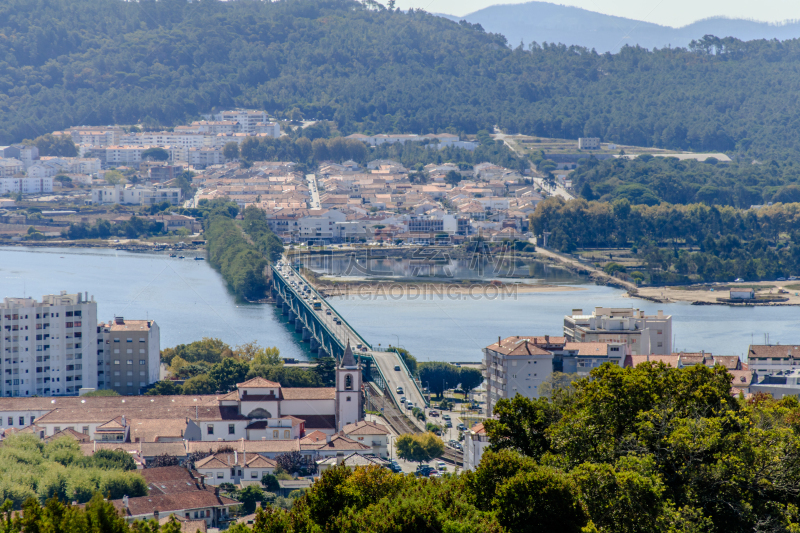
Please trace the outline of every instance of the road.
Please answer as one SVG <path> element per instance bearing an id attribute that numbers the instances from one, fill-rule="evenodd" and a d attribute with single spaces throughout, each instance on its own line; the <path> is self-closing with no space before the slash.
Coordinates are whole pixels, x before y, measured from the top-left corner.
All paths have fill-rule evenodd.
<path id="1" fill-rule="evenodd" d="M 311 202 L 310 209 L 320 209 L 320 204 L 319 189 L 316 176 L 315 174 L 308 174 L 305 176 L 308 183 L 309 190 L 311 198 Z"/>
<path id="2" fill-rule="evenodd" d="M 320 296 L 313 287 L 303 276 L 293 269 L 289 268 L 284 259 L 284 265 L 278 267 L 281 273 L 289 282 L 293 281 L 301 287 L 310 287 L 312 291 L 319 299 L 322 305 L 322 309 L 317 311 L 318 317 L 333 334 L 345 344 L 349 340 L 354 354 L 360 353 L 364 355 L 371 354 L 376 364 L 387 381 L 387 387 L 394 399 L 397 406 L 401 405 L 400 401 L 403 396 L 415 406 L 424 407 L 425 402 L 402 363 L 398 354 L 394 352 L 376 351 L 371 351 L 362 338 L 352 329 L 331 304 Z M 403 393 L 397 393 L 397 386 L 402 387 Z M 299 293 L 299 289 L 295 286 L 294 291 Z M 397 366 L 401 370 L 394 370 Z"/>
<path id="3" fill-rule="evenodd" d="M 610 276 L 602 270 L 595 267 L 591 264 L 582 262 L 567 256 L 563 254 L 552 251 L 541 246 L 537 246 L 536 253 L 550 258 L 558 262 L 572 266 L 572 267 L 591 272 L 592 278 L 602 281 L 606 283 L 611 282 L 617 285 L 635 293 L 639 291 L 635 284 Z"/>
<path id="4" fill-rule="evenodd" d="M 543 178 L 535 177 L 534 176 L 533 180 L 536 185 L 540 187 L 543 191 L 547 191 L 552 196 L 558 196 L 566 200 L 571 200 L 575 198 L 569 192 L 560 185 L 550 186 Z"/>

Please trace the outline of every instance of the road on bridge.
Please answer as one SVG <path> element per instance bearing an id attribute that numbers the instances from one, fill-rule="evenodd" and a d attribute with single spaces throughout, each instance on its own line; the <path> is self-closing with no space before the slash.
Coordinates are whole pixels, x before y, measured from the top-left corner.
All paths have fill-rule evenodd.
<path id="1" fill-rule="evenodd" d="M 406 370 L 397 353 L 382 351 L 370 351 L 364 340 L 357 333 L 339 314 L 328 301 L 320 298 L 321 310 L 316 311 L 318 317 L 329 330 L 345 345 L 349 340 L 354 354 L 371 354 L 375 363 L 386 380 L 389 392 L 395 400 L 396 405 L 401 406 L 401 399 L 405 398 L 415 406 L 422 408 L 426 405 L 423 397 Z M 277 267 L 282 276 L 289 282 L 296 283 L 292 287 L 295 292 L 300 294 L 305 287 L 314 288 L 305 278 L 285 262 Z M 411 418 L 411 411 L 402 406 L 407 412 Z M 402 392 L 398 392 L 398 387 L 402 387 Z M 423 423 L 417 422 L 423 427 Z"/>

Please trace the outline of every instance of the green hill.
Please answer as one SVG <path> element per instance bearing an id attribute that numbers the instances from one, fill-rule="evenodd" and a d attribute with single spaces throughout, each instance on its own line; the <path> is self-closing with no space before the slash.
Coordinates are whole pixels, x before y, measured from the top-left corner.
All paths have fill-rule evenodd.
<path id="1" fill-rule="evenodd" d="M 794 102 L 800 82 L 799 41 L 751 41 L 705 39 L 688 50 L 668 49 L 653 52 L 629 47 L 616 54 L 598 54 L 581 48 L 556 45 L 530 50 L 510 49 L 502 36 L 485 33 L 478 25 L 460 24 L 419 11 L 405 13 L 367 6 L 348 0 L 299 0 L 288 2 L 235 2 L 170 0 L 129 2 L 114 0 L 6 0 L 0 7 L 0 143 L 7 143 L 72 125 L 126 123 L 172 125 L 216 108 L 234 106 L 261 107 L 280 116 L 297 107 L 306 118 L 332 119 L 343 132 L 475 132 L 498 125 L 508 131 L 555 137 L 600 136 L 606 141 L 637 145 L 746 153 L 750 156 L 781 155 L 798 151 L 800 125 Z"/>

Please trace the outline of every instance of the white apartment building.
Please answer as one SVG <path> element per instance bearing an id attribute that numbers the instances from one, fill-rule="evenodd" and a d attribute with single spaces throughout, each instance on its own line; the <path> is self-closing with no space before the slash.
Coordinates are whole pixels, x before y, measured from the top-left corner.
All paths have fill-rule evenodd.
<path id="1" fill-rule="evenodd" d="M 39 158 L 39 152 L 37 147 L 33 146 L 29 146 L 22 144 L 17 144 L 9 146 L 4 146 L 0 147 L 0 158 L 11 158 L 16 159 L 22 163 L 24 168 L 26 169 L 35 163 Z"/>
<path id="2" fill-rule="evenodd" d="M 474 471 L 478 466 L 485 449 L 490 445 L 486 430 L 481 422 L 466 431 L 463 452 L 463 467 L 465 471 Z"/>
<path id="3" fill-rule="evenodd" d="M 168 152 L 171 160 L 181 160 L 185 150 L 180 147 L 166 146 L 135 145 L 131 146 L 118 146 L 108 146 L 96 153 L 100 154 L 104 152 L 105 157 L 104 161 L 106 166 L 137 165 L 143 160 L 142 153 L 151 148 L 162 148 Z"/>
<path id="4" fill-rule="evenodd" d="M 132 395 L 141 394 L 141 390 L 159 380 L 160 352 L 160 329 L 154 320 L 126 320 L 122 317 L 115 317 L 113 321 L 98 324 L 97 367 L 97 388 L 112 389 L 122 395 Z"/>
<path id="5" fill-rule="evenodd" d="M 179 205 L 182 201 L 182 189 L 175 187 L 163 187 L 157 184 L 151 186 L 115 184 L 116 185 L 93 188 L 91 192 L 92 199 L 91 201 L 93 205 L 113 204 L 128 205 L 137 205 L 148 206 L 165 202 L 169 202 L 172 205 Z"/>
<path id="6" fill-rule="evenodd" d="M 796 345 L 750 345 L 748 351 L 748 357 L 747 361 L 749 368 L 760 376 L 771 375 L 782 373 L 790 374 L 789 373 L 800 368 L 800 346 Z"/>
<path id="7" fill-rule="evenodd" d="M 538 398 L 542 394 L 541 387 L 553 372 L 576 374 L 580 377 L 587 377 L 592 370 L 607 362 L 624 367 L 626 357 L 631 353 L 629 347 L 623 342 L 586 342 L 582 343 L 568 342 L 565 337 L 545 336 L 514 336 L 503 339 L 498 338 L 498 342 L 484 348 L 484 376 L 486 380 L 488 413 L 492 413 L 495 405 L 499 400 L 512 398 L 517 394 L 530 398 Z"/>
<path id="8" fill-rule="evenodd" d="M 153 132 L 131 133 L 121 137 L 120 144 L 130 146 L 155 146 L 164 147 L 169 146 L 187 148 L 198 148 L 211 145 L 212 136 L 199 133 L 175 132 L 161 131 L 159 132 Z"/>
<path id="9" fill-rule="evenodd" d="M 103 166 L 99 158 L 64 157 L 44 156 L 40 158 L 40 164 L 49 164 L 56 165 L 59 171 L 72 174 L 98 174 Z M 34 165 L 28 172 L 28 176 L 32 176 L 31 170 L 39 165 Z"/>
<path id="10" fill-rule="evenodd" d="M 198 132 L 198 133 L 207 134 L 232 133 L 241 131 L 240 129 L 240 125 L 237 121 L 227 120 L 207 121 L 198 121 L 192 122 L 190 126 Z"/>
<path id="11" fill-rule="evenodd" d="M 116 145 L 120 143 L 120 137 L 124 134 L 124 130 L 118 126 L 79 126 L 69 128 L 67 131 L 53 132 L 54 136 L 70 135 L 76 145 L 92 145 L 98 147 Z"/>
<path id="12" fill-rule="evenodd" d="M 642 310 L 630 308 L 612 308 L 596 307 L 591 315 L 585 315 L 581 309 L 573 309 L 572 314 L 564 317 L 564 334 L 569 342 L 596 342 L 623 343 L 629 346 L 632 355 L 666 355 L 672 353 L 672 317 L 659 310 L 656 315 L 645 315 Z"/>
<path id="13" fill-rule="evenodd" d="M 4 194 L 8 193 L 17 194 L 52 193 L 53 189 L 53 177 L 43 177 L 39 178 L 33 177 L 2 177 L 0 180 L 0 194 Z"/>
<path id="14" fill-rule="evenodd" d="M 598 150 L 601 148 L 600 139 L 598 138 L 579 138 L 578 145 L 579 150 Z"/>
<path id="15" fill-rule="evenodd" d="M 343 222 L 346 220 L 346 215 L 340 211 L 323 209 L 308 210 L 308 215 L 299 220 L 299 237 L 301 241 L 318 240 L 329 242 L 337 238 L 337 232 L 336 223 Z"/>
<path id="16" fill-rule="evenodd" d="M 188 148 L 186 160 L 191 167 L 198 168 L 204 168 L 208 166 L 223 164 L 225 160 L 222 147 L 206 147 L 202 148 Z"/>
<path id="17" fill-rule="evenodd" d="M 0 177 L 12 177 L 17 174 L 21 174 L 25 169 L 25 167 L 21 161 L 15 158 L 8 157 L 0 158 Z"/>
<path id="18" fill-rule="evenodd" d="M 236 109 L 221 112 L 208 117 L 215 121 L 226 121 L 238 123 L 240 128 L 238 131 L 249 133 L 256 133 L 258 123 L 269 123 L 269 117 L 266 112 L 254 110 L 247 110 Z"/>
<path id="19" fill-rule="evenodd" d="M 96 325 L 97 305 L 94 299 L 80 293 L 70 294 L 63 291 L 57 295 L 45 295 L 40 302 L 32 298 L 5 298 L 0 305 L 0 326 L 2 333 L 0 344 L 2 379 L 0 383 L 0 396 L 9 397 L 77 395 L 80 389 L 86 387 L 97 388 L 96 370 L 97 366 L 97 332 Z"/>

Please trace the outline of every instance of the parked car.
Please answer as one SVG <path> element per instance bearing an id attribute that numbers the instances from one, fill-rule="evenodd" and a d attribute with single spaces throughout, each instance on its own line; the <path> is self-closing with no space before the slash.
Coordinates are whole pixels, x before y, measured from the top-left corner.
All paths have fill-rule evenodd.
<path id="1" fill-rule="evenodd" d="M 446 468 L 446 464 L 442 461 L 438 461 L 437 464 L 437 466 L 438 470 L 442 470 Z"/>
<path id="2" fill-rule="evenodd" d="M 416 471 L 416 475 L 421 476 L 429 476 L 431 473 L 435 471 L 433 467 L 426 465 L 421 465 L 417 467 Z"/>
<path id="3" fill-rule="evenodd" d="M 448 428 L 452 428 L 453 426 L 451 421 L 450 420 L 446 420 L 445 423 L 445 427 Z"/>
<path id="4" fill-rule="evenodd" d="M 396 393 L 399 394 L 403 394 L 404 392 L 403 388 L 402 386 L 398 386 L 396 389 Z"/>
<path id="5" fill-rule="evenodd" d="M 443 414 L 442 416 L 443 420 L 450 421 L 451 419 L 450 415 L 448 414 Z"/>
<path id="6" fill-rule="evenodd" d="M 439 413 L 437 411 L 433 410 L 432 409 L 429 413 L 429 416 L 434 417 L 440 416 L 439 415 Z"/>
<path id="7" fill-rule="evenodd" d="M 467 429 L 466 425 L 462 423 L 457 426 L 457 429 L 461 431 L 466 431 Z"/>

